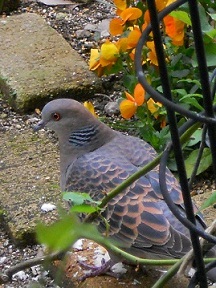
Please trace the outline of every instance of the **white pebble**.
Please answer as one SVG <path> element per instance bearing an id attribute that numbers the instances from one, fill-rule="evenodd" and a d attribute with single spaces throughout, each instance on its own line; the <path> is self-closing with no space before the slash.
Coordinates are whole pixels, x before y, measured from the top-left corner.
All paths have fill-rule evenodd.
<path id="1" fill-rule="evenodd" d="M 8 257 L 3 257 L 5 256 L 1 257 L 0 258 L 0 264 L 3 264 L 7 258 Z"/>
<path id="2" fill-rule="evenodd" d="M 24 271 L 20 271 L 16 273 L 13 275 L 13 278 L 19 279 L 23 281 L 27 279 L 28 277 L 28 273 L 27 275 Z"/>
<path id="3" fill-rule="evenodd" d="M 56 206 L 53 204 L 49 203 L 45 203 L 41 206 L 41 210 L 44 212 L 49 212 L 56 209 Z"/>
<path id="4" fill-rule="evenodd" d="M 128 271 L 127 270 L 124 266 L 122 262 L 118 262 L 120 263 L 117 263 L 111 267 L 111 271 L 117 274 L 124 274 Z"/>

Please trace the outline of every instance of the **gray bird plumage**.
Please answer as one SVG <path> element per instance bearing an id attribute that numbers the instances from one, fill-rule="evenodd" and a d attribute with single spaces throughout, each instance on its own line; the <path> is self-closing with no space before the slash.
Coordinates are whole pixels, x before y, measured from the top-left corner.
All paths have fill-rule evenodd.
<path id="1" fill-rule="evenodd" d="M 83 105 L 74 100 L 68 99 L 57 99 L 48 103 L 42 110 L 42 119 L 34 130 L 38 130 L 46 125 L 51 129 L 55 131 L 59 139 L 60 155 L 61 187 L 63 191 L 86 191 L 96 200 L 103 198 L 105 194 L 114 188 L 141 167 L 153 160 L 157 155 L 154 149 L 147 143 L 138 138 L 124 135 L 119 132 L 113 130 L 93 116 Z M 192 248 L 188 230 L 174 217 L 164 201 L 160 190 L 158 174 L 158 166 L 131 185 L 116 197 L 112 199 L 103 213 L 109 224 L 109 236 L 113 239 L 117 240 L 121 247 L 132 254 L 149 258 L 169 257 L 180 258 Z M 184 208 L 181 190 L 177 181 L 168 168 L 166 172 L 168 190 L 176 206 L 184 215 Z M 197 216 L 197 225 L 203 230 L 205 226 L 201 216 Z M 98 229 L 103 233 L 106 229 L 104 222 L 99 220 Z"/>

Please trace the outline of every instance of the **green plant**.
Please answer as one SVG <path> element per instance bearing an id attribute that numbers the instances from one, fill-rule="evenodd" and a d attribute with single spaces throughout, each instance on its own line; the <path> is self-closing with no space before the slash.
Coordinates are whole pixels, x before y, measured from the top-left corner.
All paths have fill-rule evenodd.
<path id="1" fill-rule="evenodd" d="M 89 64 L 90 69 L 97 72 L 98 76 L 122 72 L 125 91 L 120 100 L 120 109 L 122 117 L 126 119 L 134 118 L 136 121 L 132 122 L 142 138 L 147 141 L 159 152 L 163 150 L 169 136 L 169 123 L 167 123 L 166 110 L 159 102 L 155 103 L 151 96 L 139 87 L 137 90 L 137 78 L 135 74 L 134 63 L 134 55 L 137 44 L 142 32 L 150 22 L 148 7 L 144 2 L 139 1 L 113 0 L 116 7 L 116 17 L 110 21 L 110 38 L 105 40 L 101 47 L 92 49 Z M 164 18 L 161 24 L 161 32 L 163 36 L 164 49 L 170 81 L 172 91 L 173 101 L 187 109 L 199 112 L 203 111 L 202 96 L 202 90 L 199 80 L 199 74 L 196 57 L 190 17 L 187 4 L 183 4 L 178 10 L 172 12 Z M 216 6 L 210 1 L 199 1 L 199 9 L 204 42 L 208 67 L 210 77 L 216 64 L 216 31 L 215 27 L 216 13 Z M 142 61 L 144 71 L 147 78 L 152 87 L 157 91 L 162 92 L 161 82 L 158 71 L 158 64 L 152 35 L 151 33 L 146 44 L 143 48 Z M 197 141 L 192 145 L 190 141 L 185 147 L 186 168 L 195 164 L 195 159 L 193 150 L 198 148 L 201 142 L 201 138 L 193 135 Z M 156 0 L 157 11 L 160 11 L 175 1 L 173 0 Z M 188 119 L 181 115 L 177 115 L 178 126 L 180 126 Z M 208 168 L 211 164 L 211 160 L 209 156 L 203 167 Z M 209 151 L 208 146 L 205 150 L 204 159 Z M 202 127 L 200 127 L 198 132 L 202 133 Z M 199 168 L 198 173 L 204 170 Z"/>

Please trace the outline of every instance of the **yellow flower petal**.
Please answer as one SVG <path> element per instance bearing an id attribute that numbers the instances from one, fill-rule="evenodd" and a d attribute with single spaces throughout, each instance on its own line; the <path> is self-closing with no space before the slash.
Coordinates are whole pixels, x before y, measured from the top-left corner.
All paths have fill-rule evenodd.
<path id="1" fill-rule="evenodd" d="M 145 95 L 145 91 L 141 84 L 139 82 L 135 87 L 134 92 L 134 96 L 135 102 L 136 102 L 138 106 L 140 106 L 144 103 Z"/>
<path id="2" fill-rule="evenodd" d="M 135 113 L 137 109 L 137 105 L 136 103 L 126 99 L 124 99 L 120 104 L 119 108 L 121 113 L 122 117 L 126 119 L 130 119 Z"/>
<path id="3" fill-rule="evenodd" d="M 90 56 L 89 65 L 89 69 L 92 70 L 96 70 L 100 65 L 99 58 L 100 60 L 100 53 L 98 49 L 91 49 Z"/>
<path id="4" fill-rule="evenodd" d="M 157 113 L 158 109 L 163 106 L 162 105 L 160 102 L 156 102 L 151 98 L 147 101 L 147 105 L 148 109 L 157 120 L 159 113 Z"/>
<path id="5" fill-rule="evenodd" d="M 85 108 L 91 112 L 91 114 L 95 116 L 96 118 L 97 116 L 95 112 L 93 104 L 89 101 L 85 101 L 83 104 Z"/>
<path id="6" fill-rule="evenodd" d="M 102 44 L 101 49 L 101 57 L 105 60 L 109 61 L 110 63 L 115 62 L 119 52 L 118 49 L 114 43 L 111 43 L 108 39 L 106 42 Z"/>

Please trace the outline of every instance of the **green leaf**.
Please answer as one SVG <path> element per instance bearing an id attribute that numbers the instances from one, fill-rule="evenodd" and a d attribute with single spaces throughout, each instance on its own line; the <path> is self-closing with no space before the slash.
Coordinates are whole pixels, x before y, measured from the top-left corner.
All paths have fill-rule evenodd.
<path id="1" fill-rule="evenodd" d="M 188 94 L 186 95 L 180 99 L 180 102 L 184 103 L 189 104 L 194 107 L 201 111 L 203 111 L 203 107 L 202 107 L 194 96 L 202 98 L 200 97 L 203 97 L 199 94 Z"/>
<path id="2" fill-rule="evenodd" d="M 187 12 L 183 11 L 174 11 L 169 14 L 170 15 L 175 18 L 179 20 L 180 20 L 186 24 L 191 26 L 191 21 L 189 16 Z"/>
<path id="3" fill-rule="evenodd" d="M 175 89 L 173 90 L 171 91 L 179 96 L 185 96 L 187 93 L 185 89 Z"/>
<path id="4" fill-rule="evenodd" d="M 203 154 L 201 159 L 199 167 L 196 175 L 198 175 L 204 171 L 208 168 L 209 168 L 212 163 L 212 159 L 211 152 L 209 148 L 204 148 Z M 188 179 L 190 178 L 194 168 L 199 151 L 199 149 L 196 149 L 191 152 L 189 156 L 185 161 L 185 165 L 187 173 Z"/>
<path id="5" fill-rule="evenodd" d="M 172 77 L 182 78 L 187 76 L 190 72 L 190 70 L 188 69 L 182 69 L 180 70 L 172 71 L 171 74 Z"/>
<path id="6" fill-rule="evenodd" d="M 205 49 L 206 51 L 207 64 L 210 68 L 210 66 L 216 66 L 216 43 L 208 43 L 210 44 L 206 45 Z"/>
<path id="7" fill-rule="evenodd" d="M 137 77 L 136 79 L 135 75 L 125 74 L 123 77 L 123 85 L 126 89 L 127 90 L 131 93 L 133 94 L 134 89 L 136 84 L 137 84 Z"/>
<path id="8" fill-rule="evenodd" d="M 85 204 L 73 206 L 70 208 L 70 212 L 83 213 L 88 213 L 88 214 L 98 211 L 98 208 L 90 205 Z"/>
<path id="9" fill-rule="evenodd" d="M 216 20 L 216 13 L 211 13 L 209 14 L 212 19 L 215 20 Z"/>
<path id="10" fill-rule="evenodd" d="M 203 6 L 200 5 L 198 6 L 199 10 L 200 18 L 202 31 L 205 32 L 212 30 L 214 28 L 209 24 L 208 19 L 206 13 L 206 12 Z"/>
<path id="11" fill-rule="evenodd" d="M 187 146 L 188 146 L 190 147 L 195 145 L 201 141 L 202 135 L 202 129 L 198 129 L 191 135 L 190 140 L 187 144 Z"/>
<path id="12" fill-rule="evenodd" d="M 202 205 L 201 204 L 200 210 L 204 210 L 204 209 L 209 207 L 215 204 L 216 202 L 216 191 L 214 191 L 210 196 L 210 197 L 206 199 Z"/>
<path id="13" fill-rule="evenodd" d="M 70 215 L 65 215 L 62 219 L 49 226 L 42 224 L 38 224 L 36 228 L 37 239 L 40 243 L 44 244 L 52 251 L 59 251 L 67 249 L 76 241 L 81 238 L 86 238 L 91 239 L 97 242 L 102 242 L 102 237 L 95 226 L 93 224 L 81 223 L 78 218 L 75 214 L 68 214 Z"/>
<path id="14" fill-rule="evenodd" d="M 77 227 L 81 227 L 77 217 L 74 215 L 67 215 L 61 220 L 47 227 L 47 226 L 41 223 L 37 225 L 36 230 L 37 235 L 37 239 L 39 242 L 44 244 L 49 247 L 50 250 L 55 251 L 61 250 L 65 249 L 75 242 L 75 241 L 79 239 L 80 235 L 79 230 L 77 230 Z"/>
<path id="15" fill-rule="evenodd" d="M 188 83 L 193 83 L 197 85 L 199 87 L 201 87 L 200 81 L 199 80 L 187 78 L 188 79 L 182 79 L 178 80 L 177 84 L 178 83 L 184 82 L 183 83 L 185 82 Z"/>
<path id="16" fill-rule="evenodd" d="M 212 30 L 205 32 L 205 36 L 206 34 L 210 39 L 214 40 L 216 36 L 216 29 L 212 29 Z M 204 41 L 205 43 L 205 38 Z"/>
<path id="17" fill-rule="evenodd" d="M 96 203 L 90 196 L 88 193 L 80 192 L 64 192 L 63 195 L 63 200 L 72 202 L 73 205 L 80 205 L 88 201 L 88 202 L 92 203 Z"/>

